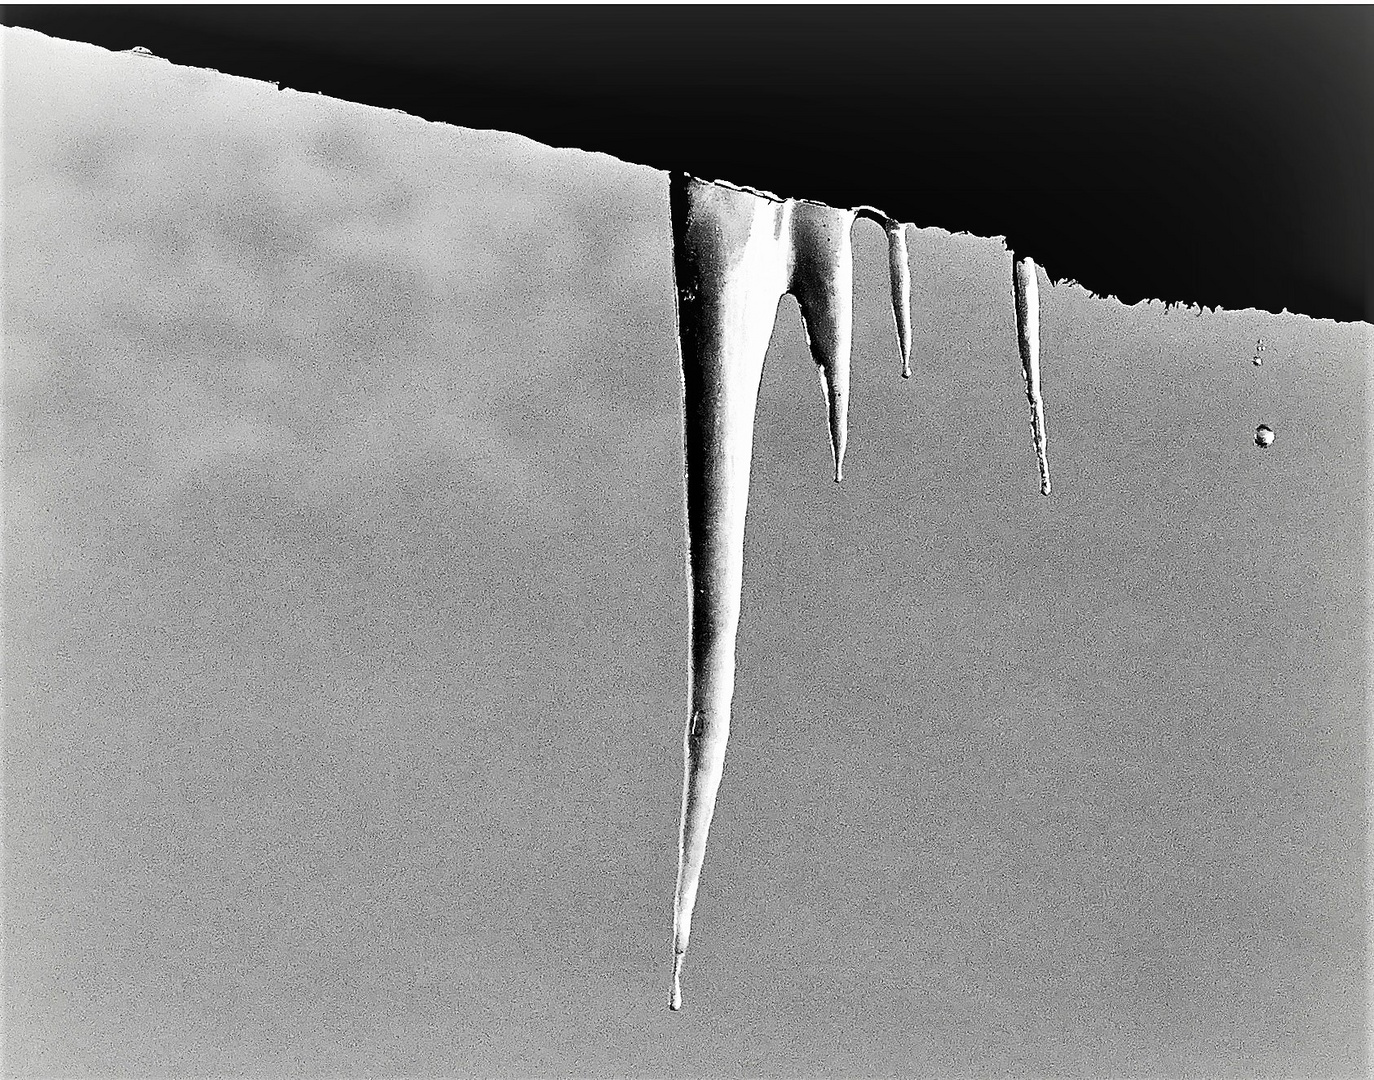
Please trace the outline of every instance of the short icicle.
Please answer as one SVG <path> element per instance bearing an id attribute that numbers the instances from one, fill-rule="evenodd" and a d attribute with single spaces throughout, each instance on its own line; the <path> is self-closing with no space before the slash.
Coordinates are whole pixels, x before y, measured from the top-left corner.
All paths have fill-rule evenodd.
<path id="1" fill-rule="evenodd" d="M 1036 264 L 1029 257 L 1017 260 L 1013 254 L 1013 290 L 1018 344 L 1031 414 L 1031 425 L 1040 474 L 1042 495 L 1048 496 L 1052 491 L 1047 455 L 1047 448 L 1039 362 L 1039 308 Z"/>
<path id="2" fill-rule="evenodd" d="M 680 977 L 728 739 L 733 692 L 754 417 L 763 365 L 780 297 L 788 286 L 791 203 L 676 173 L 669 179 L 684 402 L 684 445 L 689 613 L 689 714 L 684 737 L 684 781 L 673 924 L 674 964 L 670 1008 L 681 1009 Z"/>
<path id="3" fill-rule="evenodd" d="M 902 360 L 902 378 L 910 378 L 911 327 L 910 272 L 905 223 L 896 220 L 873 206 L 862 205 L 853 209 L 856 217 L 872 220 L 884 229 L 888 244 L 891 298 L 894 318 Z"/>
<path id="4" fill-rule="evenodd" d="M 788 289 L 798 301 L 812 358 L 819 367 L 826 396 L 835 483 L 842 482 L 847 439 L 853 315 L 853 267 L 851 235 L 856 212 L 836 209 L 819 203 L 796 202 L 792 223 L 792 271 Z"/>
<path id="5" fill-rule="evenodd" d="M 886 225 L 889 247 L 890 280 L 893 310 L 902 359 L 902 378 L 910 378 L 911 331 L 910 270 L 905 223 L 889 220 Z"/>

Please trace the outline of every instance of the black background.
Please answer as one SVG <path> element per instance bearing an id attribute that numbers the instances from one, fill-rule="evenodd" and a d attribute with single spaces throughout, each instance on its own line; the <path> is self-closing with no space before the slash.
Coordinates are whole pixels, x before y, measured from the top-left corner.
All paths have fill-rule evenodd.
<path id="1" fill-rule="evenodd" d="M 1369 7 L 512 7 L 8 6 L 4 22 L 115 49 L 142 46 L 175 63 L 208 67 L 467 126 L 513 131 L 548 144 L 601 151 L 661 169 L 679 169 L 845 206 L 868 202 L 917 225 L 1006 237 L 1014 250 L 1035 257 L 1051 274 L 1132 303 L 1146 297 L 1212 306 L 1284 309 L 1341 320 L 1374 319 L 1369 272 L 1374 132 L 1374 10 Z"/>

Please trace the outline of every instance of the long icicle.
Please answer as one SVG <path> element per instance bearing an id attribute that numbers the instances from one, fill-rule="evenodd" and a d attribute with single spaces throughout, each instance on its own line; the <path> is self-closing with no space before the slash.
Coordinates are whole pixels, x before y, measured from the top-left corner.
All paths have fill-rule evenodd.
<path id="1" fill-rule="evenodd" d="M 690 628 L 689 716 L 684 737 L 684 781 L 673 924 L 674 964 L 670 1008 L 681 1008 L 680 976 L 729 734 L 742 580 L 744 534 L 758 387 L 780 297 L 787 285 L 790 203 L 673 173 L 670 188 L 684 400 L 684 441 Z"/>

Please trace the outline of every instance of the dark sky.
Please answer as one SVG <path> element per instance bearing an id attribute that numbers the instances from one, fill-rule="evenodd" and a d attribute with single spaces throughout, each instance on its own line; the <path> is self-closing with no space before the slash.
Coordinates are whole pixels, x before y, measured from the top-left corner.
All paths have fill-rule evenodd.
<path id="1" fill-rule="evenodd" d="M 666 1010 L 686 666 L 679 388 L 664 174 L 501 134 L 466 131 L 6 30 L 4 40 L 5 1070 L 17 1076 L 1362 1076 L 1365 1070 L 1365 759 L 1370 325 L 1109 302 L 1041 281 L 1044 378 L 1055 496 L 1040 498 L 1012 323 L 1008 253 L 997 241 L 913 232 L 914 377 L 899 380 L 881 231 L 858 226 L 855 373 L 846 483 L 832 484 L 822 399 L 792 300 L 784 301 L 760 399 L 733 738 L 694 925 L 681 1015 Z M 1277 432 L 1268 452 L 1252 444 L 1258 422 Z"/>

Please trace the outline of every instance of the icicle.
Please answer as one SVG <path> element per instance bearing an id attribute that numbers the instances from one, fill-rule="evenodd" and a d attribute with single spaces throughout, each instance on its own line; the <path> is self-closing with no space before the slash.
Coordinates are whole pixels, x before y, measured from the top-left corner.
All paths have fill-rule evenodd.
<path id="1" fill-rule="evenodd" d="M 684 401 L 684 445 L 690 636 L 689 717 L 684 737 L 684 780 L 673 925 L 674 973 L 670 1007 L 681 1008 L 680 972 L 690 935 L 691 921 L 729 733 L 742 579 L 744 533 L 752 451 L 752 432 L 759 384 L 778 304 L 789 280 L 792 203 L 674 173 L 669 181 Z"/>
<path id="2" fill-rule="evenodd" d="M 911 323 L 910 304 L 910 275 L 908 250 L 906 240 L 906 225 L 892 218 L 875 207 L 864 205 L 855 208 L 854 215 L 872 220 L 884 228 L 888 240 L 890 283 L 893 312 L 902 360 L 902 378 L 910 378 Z"/>
<path id="3" fill-rule="evenodd" d="M 1041 494 L 1048 496 L 1052 491 L 1047 456 L 1045 426 L 1041 392 L 1039 358 L 1039 311 L 1037 274 L 1034 262 L 1029 257 L 1016 261 L 1014 255 L 1013 287 L 1019 351 L 1023 366 L 1027 397 L 1030 405 L 1032 433 L 1037 456 L 1041 481 Z"/>
<path id="4" fill-rule="evenodd" d="M 853 317 L 853 282 L 851 232 L 856 214 L 817 203 L 797 202 L 792 219 L 791 272 L 788 290 L 797 298 L 812 357 L 820 370 L 827 403 L 835 482 L 841 482 L 847 439 L 847 421 Z"/>
<path id="5" fill-rule="evenodd" d="M 889 244 L 890 279 L 893 309 L 902 359 L 902 378 L 910 378 L 911 329 L 909 256 L 906 239 L 906 227 L 904 223 L 889 220 L 886 227 Z"/>

